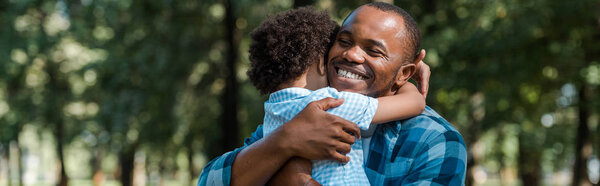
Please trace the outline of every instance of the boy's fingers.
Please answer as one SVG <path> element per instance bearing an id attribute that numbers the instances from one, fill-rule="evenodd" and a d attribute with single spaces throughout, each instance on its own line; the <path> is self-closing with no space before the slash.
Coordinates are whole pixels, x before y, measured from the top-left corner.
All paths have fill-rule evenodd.
<path id="1" fill-rule="evenodd" d="M 417 78 L 415 79 L 418 83 L 419 87 L 418 87 L 420 92 L 422 93 L 425 98 L 427 97 L 429 82 L 430 77 L 431 73 L 430 67 L 422 60 L 419 61 Z M 418 58 L 420 59 L 424 59 L 426 52 L 423 48 L 419 54 Z"/>
<path id="2" fill-rule="evenodd" d="M 423 59 L 424 59 L 424 58 L 426 55 L 426 50 L 424 49 L 422 49 L 419 54 L 418 58 Z"/>
<path id="3" fill-rule="evenodd" d="M 426 70 L 428 71 L 422 72 L 422 79 L 419 83 L 421 84 L 419 86 L 420 90 L 424 97 L 427 97 L 429 82 L 430 74 L 431 74 L 430 70 Z"/>

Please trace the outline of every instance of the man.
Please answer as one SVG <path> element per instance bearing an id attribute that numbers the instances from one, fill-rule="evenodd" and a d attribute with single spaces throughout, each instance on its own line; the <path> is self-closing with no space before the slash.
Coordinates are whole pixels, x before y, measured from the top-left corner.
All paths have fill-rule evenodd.
<path id="1" fill-rule="evenodd" d="M 269 136 L 262 139 L 262 130 L 260 126 L 251 138 L 246 139 L 245 146 L 228 153 L 210 162 L 201 175 L 198 185 L 263 185 L 270 180 L 275 184 L 287 181 L 286 185 L 311 183 L 310 172 L 310 163 L 306 160 L 335 159 L 342 162 L 348 162 L 348 158 L 340 154 L 340 149 L 355 142 L 354 136 L 343 131 L 361 135 L 355 124 L 328 114 L 324 110 L 341 105 L 341 100 L 325 99 L 310 104 L 292 120 L 276 130 Z M 329 84 L 340 91 L 350 91 L 376 97 L 394 94 L 415 72 L 415 63 L 420 61 L 424 56 L 418 54 L 420 38 L 416 24 L 408 14 L 398 7 L 383 3 L 372 3 L 360 7 L 347 17 L 328 56 Z M 405 185 L 409 184 L 440 185 L 464 185 L 466 161 L 466 149 L 461 136 L 452 126 L 429 107 L 422 114 L 411 119 L 378 125 L 371 137 L 362 139 L 365 146 L 365 171 L 371 185 Z M 350 79 L 338 75 L 339 69 L 357 74 L 364 78 Z"/>

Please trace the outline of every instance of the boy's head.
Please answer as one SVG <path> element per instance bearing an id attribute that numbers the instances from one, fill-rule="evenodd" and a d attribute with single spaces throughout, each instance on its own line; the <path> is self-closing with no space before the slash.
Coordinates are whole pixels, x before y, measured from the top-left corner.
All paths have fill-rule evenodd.
<path id="1" fill-rule="evenodd" d="M 274 92 L 283 88 L 282 86 L 297 80 L 306 73 L 312 65 L 323 61 L 328 50 L 334 40 L 338 28 L 338 24 L 330 19 L 329 15 L 325 12 L 318 11 L 311 7 L 304 7 L 287 11 L 268 17 L 261 25 L 252 31 L 251 35 L 252 41 L 249 52 L 250 56 L 251 66 L 247 73 L 251 81 L 254 85 L 262 94 L 266 94 Z"/>

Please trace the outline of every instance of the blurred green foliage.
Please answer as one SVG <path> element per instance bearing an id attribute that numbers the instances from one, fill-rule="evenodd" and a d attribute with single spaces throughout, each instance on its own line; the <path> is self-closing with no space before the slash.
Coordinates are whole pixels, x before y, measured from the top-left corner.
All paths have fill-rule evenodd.
<path id="1" fill-rule="evenodd" d="M 27 170 L 32 157 L 41 157 L 42 164 L 52 164 L 60 159 L 61 144 L 65 146 L 66 175 L 79 179 L 117 179 L 128 157 L 135 166 L 130 169 L 135 175 L 150 183 L 165 184 L 164 180 L 183 180 L 183 185 L 196 178 L 207 160 L 234 147 L 222 147 L 218 140 L 228 136 L 228 131 L 221 131 L 219 118 L 237 114 L 242 138 L 250 134 L 263 119 L 262 103 L 267 96 L 261 96 L 247 80 L 249 34 L 266 16 L 291 8 L 300 1 L 288 0 L 230 0 L 235 21 L 235 39 L 239 42 L 237 72 L 230 72 L 226 65 L 228 45 L 225 1 L 65 0 L 6 0 L 0 2 L 0 150 L 3 157 L 0 184 L 6 183 L 6 175 L 15 179 L 15 168 Z M 405 9 L 415 17 L 423 36 L 423 48 L 427 50 L 426 62 L 433 68 L 427 103 L 457 127 L 465 137 L 469 150 L 469 184 L 568 184 L 573 171 L 581 169 L 580 177 L 585 181 L 597 183 L 600 169 L 597 165 L 600 146 L 599 112 L 600 104 L 600 3 L 596 0 L 531 0 L 527 1 L 505 0 L 448 0 L 398 1 L 394 3 Z M 307 1 L 320 9 L 329 11 L 333 19 L 340 22 L 355 8 L 370 1 L 319 0 Z M 222 113 L 221 96 L 230 73 L 238 79 L 239 113 Z M 583 159 L 583 167 L 576 164 L 579 154 Z M 57 173 L 39 173 L 45 178 Z M 60 155 L 42 156 L 48 152 Z"/>

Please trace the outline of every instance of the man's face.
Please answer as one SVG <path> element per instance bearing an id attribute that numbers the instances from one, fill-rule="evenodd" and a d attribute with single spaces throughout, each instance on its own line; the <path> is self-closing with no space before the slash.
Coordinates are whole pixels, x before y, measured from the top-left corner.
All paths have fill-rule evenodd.
<path id="1" fill-rule="evenodd" d="M 379 97 L 389 94 L 392 87 L 396 81 L 397 72 L 402 63 L 408 49 L 401 42 L 406 32 L 403 20 L 400 16 L 379 10 L 373 7 L 364 6 L 359 8 L 350 15 L 343 24 L 332 47 L 329 52 L 328 57 L 328 75 L 329 85 L 341 91 L 346 91 L 355 92 L 374 97 Z"/>

